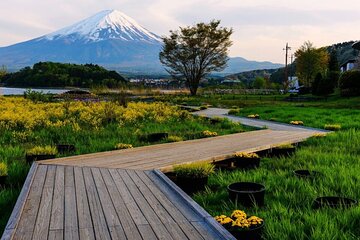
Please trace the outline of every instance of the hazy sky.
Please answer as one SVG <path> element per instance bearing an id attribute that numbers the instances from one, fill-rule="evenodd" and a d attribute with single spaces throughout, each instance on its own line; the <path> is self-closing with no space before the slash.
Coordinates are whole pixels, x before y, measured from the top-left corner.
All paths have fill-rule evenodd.
<path id="1" fill-rule="evenodd" d="M 180 26 L 191 25 L 200 21 L 209 21 L 213 19 L 221 19 L 223 26 L 232 27 L 234 31 L 232 38 L 234 44 L 230 52 L 230 56 L 241 56 L 250 60 L 269 61 L 284 63 L 283 49 L 287 41 L 295 51 L 305 40 L 311 40 L 317 47 L 350 40 L 360 40 L 360 0 L 341 1 L 337 0 L 182 0 L 178 1 L 166 0 L 19 0 L 1 0 L 0 17 L 0 46 L 4 46 L 38 37 L 67 26 L 103 10 L 116 9 L 121 11 L 133 18 L 146 28 L 160 35 L 166 35 L 170 29 L 176 29 Z"/>

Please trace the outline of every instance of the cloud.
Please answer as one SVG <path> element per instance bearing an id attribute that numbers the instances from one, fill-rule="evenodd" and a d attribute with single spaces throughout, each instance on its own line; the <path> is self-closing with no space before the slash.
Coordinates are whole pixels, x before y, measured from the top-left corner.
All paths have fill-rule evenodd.
<path id="1" fill-rule="evenodd" d="M 360 0 L 348 0 L 344 2 L 324 0 L 299 0 L 295 1 L 281 0 L 185 0 L 178 1 L 160 0 L 100 0 L 2 0 L 2 8 L 0 8 L 0 47 L 40 36 L 67 26 L 105 9 L 117 9 L 136 19 L 139 23 L 148 29 L 160 35 L 166 35 L 172 29 L 176 29 L 180 26 L 190 25 L 200 21 L 209 21 L 213 19 L 222 19 L 222 26 L 231 27 L 235 30 L 232 37 L 234 44 L 230 51 L 231 56 L 240 56 L 254 60 L 268 60 L 276 62 L 284 62 L 282 49 L 288 41 L 294 50 L 307 40 L 313 41 L 315 45 L 322 46 L 349 40 L 355 40 L 360 38 L 360 31 L 358 27 L 360 23 Z"/>

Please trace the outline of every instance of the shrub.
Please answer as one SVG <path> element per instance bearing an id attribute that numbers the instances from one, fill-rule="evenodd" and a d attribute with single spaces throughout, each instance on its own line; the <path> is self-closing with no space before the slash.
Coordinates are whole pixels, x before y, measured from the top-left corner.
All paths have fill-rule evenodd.
<path id="1" fill-rule="evenodd" d="M 237 109 L 230 109 L 228 113 L 230 115 L 235 115 L 240 113 L 240 109 L 236 108 Z"/>
<path id="2" fill-rule="evenodd" d="M 341 91 L 341 95 L 344 96 L 359 96 L 360 94 L 360 71 L 358 70 L 354 70 L 350 71 L 347 71 L 342 74 L 339 81 L 339 86 Z"/>
<path id="3" fill-rule="evenodd" d="M 4 162 L 0 162 L 0 176 L 7 176 L 8 174 L 8 168 L 6 163 Z"/>
<path id="4" fill-rule="evenodd" d="M 259 158 L 259 155 L 255 153 L 249 153 L 241 152 L 237 152 L 239 153 L 235 153 L 234 156 L 236 158 Z"/>
<path id="5" fill-rule="evenodd" d="M 276 149 L 290 149 L 295 148 L 295 146 L 291 144 L 283 144 L 278 146 L 277 145 Z"/>
<path id="6" fill-rule="evenodd" d="M 341 125 L 339 124 L 325 124 L 324 129 L 333 131 L 337 131 L 341 129 Z"/>
<path id="7" fill-rule="evenodd" d="M 202 133 L 202 136 L 205 137 L 211 137 L 216 136 L 219 134 L 216 132 L 212 132 L 208 130 L 204 130 Z"/>
<path id="8" fill-rule="evenodd" d="M 30 89 L 27 89 L 24 93 L 24 98 L 27 99 L 28 99 L 34 102 L 46 102 L 50 101 L 50 96 L 45 94 L 41 91 L 40 92 L 34 91 Z"/>
<path id="9" fill-rule="evenodd" d="M 134 147 L 130 144 L 119 143 L 115 145 L 115 148 L 116 150 L 127 149 L 133 148 Z"/>
<path id="10" fill-rule="evenodd" d="M 183 138 L 178 136 L 173 135 L 169 135 L 171 136 L 168 136 L 167 140 L 169 141 L 167 142 L 178 142 L 183 141 Z"/>
<path id="11" fill-rule="evenodd" d="M 208 109 L 208 106 L 207 105 L 203 105 L 199 107 L 200 110 L 204 110 Z"/>
<path id="12" fill-rule="evenodd" d="M 294 121 L 290 121 L 290 124 L 295 125 L 303 125 L 304 124 L 303 121 L 296 120 Z"/>
<path id="13" fill-rule="evenodd" d="M 256 118 L 256 119 L 260 118 L 259 114 L 253 114 L 246 116 L 249 118 Z"/>
<path id="14" fill-rule="evenodd" d="M 174 171 L 177 177 L 201 178 L 206 177 L 213 173 L 214 173 L 214 165 L 210 163 L 204 162 L 195 162 L 193 163 L 187 164 L 183 164 L 174 166 Z"/>
<path id="15" fill-rule="evenodd" d="M 26 153 L 30 156 L 31 155 L 55 155 L 57 154 L 57 150 L 56 147 L 48 146 L 43 146 L 45 147 L 39 146 L 37 146 L 33 148 L 28 150 Z"/>

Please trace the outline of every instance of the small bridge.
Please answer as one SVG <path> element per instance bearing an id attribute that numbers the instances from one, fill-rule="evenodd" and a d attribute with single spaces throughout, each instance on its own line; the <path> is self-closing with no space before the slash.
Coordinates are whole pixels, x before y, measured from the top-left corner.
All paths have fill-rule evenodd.
<path id="1" fill-rule="evenodd" d="M 32 166 L 12 214 L 1 239 L 130 239 L 180 239 L 235 239 L 232 235 L 218 224 L 212 217 L 164 175 L 163 172 L 171 171 L 173 166 L 177 164 L 199 161 L 215 162 L 225 160 L 238 151 L 253 152 L 272 148 L 282 144 L 300 142 L 323 130 L 298 127 L 289 125 L 227 116 L 223 109 L 210 109 L 197 113 L 212 117 L 217 116 L 228 117 L 235 121 L 242 122 L 247 125 L 262 127 L 266 125 L 268 129 L 203 139 L 141 147 L 132 149 L 99 153 L 35 162 Z"/>

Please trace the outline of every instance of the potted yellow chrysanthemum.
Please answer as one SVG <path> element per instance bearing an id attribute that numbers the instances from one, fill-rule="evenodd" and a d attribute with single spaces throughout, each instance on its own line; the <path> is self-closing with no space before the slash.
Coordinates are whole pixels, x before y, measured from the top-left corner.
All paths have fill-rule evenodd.
<path id="1" fill-rule="evenodd" d="M 218 222 L 232 234 L 237 239 L 255 240 L 262 239 L 262 234 L 265 223 L 264 220 L 256 216 L 252 216 L 248 217 L 244 211 L 239 210 L 235 210 L 229 217 L 225 215 L 216 216 L 215 219 Z"/>
<path id="2" fill-rule="evenodd" d="M 0 162 L 0 186 L 6 185 L 5 184 L 6 180 L 8 176 L 8 171 L 7 164 L 4 162 Z"/>
<path id="3" fill-rule="evenodd" d="M 57 151 L 56 147 L 48 146 L 43 146 L 45 147 L 39 146 L 37 146 L 33 148 L 28 150 L 26 153 L 26 160 L 29 164 L 30 163 L 34 161 L 50 159 L 55 158 Z"/>
<path id="4" fill-rule="evenodd" d="M 234 162 L 234 165 L 239 168 L 247 169 L 251 169 L 259 167 L 260 163 L 260 158 L 258 154 L 254 153 L 236 152 L 238 153 L 235 153 L 233 158 Z"/>

